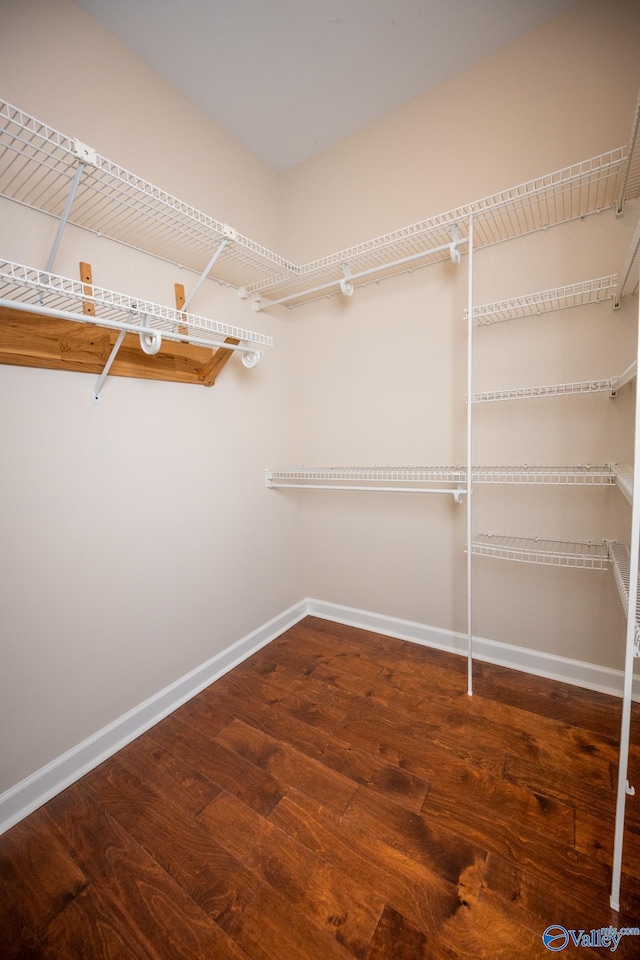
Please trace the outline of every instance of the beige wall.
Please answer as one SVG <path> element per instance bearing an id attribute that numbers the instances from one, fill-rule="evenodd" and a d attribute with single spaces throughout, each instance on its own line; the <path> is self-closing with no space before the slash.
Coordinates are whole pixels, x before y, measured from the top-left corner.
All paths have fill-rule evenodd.
<path id="1" fill-rule="evenodd" d="M 287 255 L 304 262 L 442 212 L 627 142 L 640 76 L 638 49 L 640 7 L 635 0 L 581 0 L 564 15 L 555 18 L 489 57 L 287 173 L 282 196 Z"/>
<path id="2" fill-rule="evenodd" d="M 640 80 L 640 5 L 628 2 L 605 4 L 589 0 L 287 174 L 283 205 L 290 255 L 307 261 L 626 143 Z M 462 317 L 467 291 L 466 257 L 458 269 L 448 263 L 356 291 L 351 299 L 335 296 L 289 313 L 292 336 L 305 362 L 296 369 L 301 463 L 309 464 L 453 464 L 465 462 L 466 332 Z M 447 629 L 466 630 L 465 510 L 439 498 L 302 492 L 309 595 Z M 613 667 L 622 666 L 624 627 L 613 578 L 607 573 L 553 570 L 480 558 L 474 560 L 475 632 L 480 636 Z M 608 377 L 622 371 L 634 356 L 637 297 L 616 312 L 607 304 L 480 329 L 475 337 L 474 390 Z M 476 406 L 474 410 L 474 461 L 485 465 L 627 462 L 632 455 L 633 387 L 613 401 L 604 395 Z M 621 271 L 639 210 L 637 205 L 620 221 L 610 212 L 480 252 L 475 259 L 475 303 L 482 303 Z M 630 508 L 616 490 L 536 490 L 480 487 L 474 496 L 474 531 L 568 539 L 629 538 Z"/>
<path id="3" fill-rule="evenodd" d="M 108 381 L 100 406 L 89 402 L 93 377 L 0 367 L 0 441 L 3 457 L 1 595 L 7 688 L 0 700 L 0 725 L 10 746 L 0 789 L 11 785 L 306 595 L 450 629 L 465 629 L 464 508 L 440 498 L 266 491 L 261 471 L 296 464 L 444 464 L 464 462 L 466 270 L 445 264 L 288 312 L 254 313 L 230 291 L 207 283 L 193 310 L 275 335 L 278 345 L 253 372 L 234 359 L 213 390 L 120 379 Z M 3 96 L 277 251 L 304 260 L 361 241 L 625 142 L 639 79 L 640 8 L 634 3 L 580 2 L 566 14 L 279 179 L 68 0 L 11 0 L 4 4 L 0 67 Z M 476 561 L 476 634 L 609 666 L 621 666 L 623 619 L 610 575 Z M 606 376 L 622 371 L 635 348 L 633 301 L 615 315 L 607 304 L 482 330 L 476 338 L 476 389 Z M 631 456 L 632 388 L 613 401 L 603 395 L 476 408 L 476 463 L 627 462 Z M 606 214 L 482 252 L 476 259 L 476 303 L 620 271 L 634 220 Z M 477 491 L 474 530 L 581 538 L 626 537 L 631 512 L 616 490 L 558 491 L 511 488 Z M 177 268 L 70 228 L 55 269 L 74 276 L 79 258 L 93 262 L 95 282 L 170 303 Z M 42 264 L 56 227 L 50 219 L 5 203 L 0 210 L 3 255 Z"/>
<path id="4" fill-rule="evenodd" d="M 2 631 L 0 791 L 20 780 L 304 597 L 297 504 L 276 498 L 265 488 L 263 471 L 273 460 L 289 462 L 295 455 L 292 444 L 289 344 L 281 319 L 256 314 L 231 291 L 208 281 L 193 302 L 193 311 L 273 335 L 278 345 L 251 371 L 234 356 L 213 388 L 115 378 L 107 380 L 99 406 L 90 402 L 95 376 L 1 366 L 0 371 L 0 447 L 2 454 L 0 589 Z M 276 176 L 195 109 L 68 0 L 5 2 L 0 37 L 0 88 L 6 98 L 261 241 L 277 245 Z M 72 227 L 66 233 L 54 269 L 76 277 L 80 258 L 91 261 L 96 283 L 172 305 L 174 282 L 193 283 L 190 273 Z M 39 266 L 45 263 L 56 225 L 54 220 L 4 201 L 0 213 L 3 256 Z"/>

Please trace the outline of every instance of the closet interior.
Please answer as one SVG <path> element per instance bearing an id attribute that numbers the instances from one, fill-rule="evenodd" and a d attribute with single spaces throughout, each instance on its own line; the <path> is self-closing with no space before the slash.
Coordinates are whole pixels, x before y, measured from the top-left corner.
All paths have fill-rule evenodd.
<path id="1" fill-rule="evenodd" d="M 490 327 L 605 302 L 614 309 L 637 291 L 640 268 L 640 222 L 620 274 L 585 278 L 548 289 L 485 304 L 474 303 L 474 255 L 481 249 L 594 215 L 637 218 L 640 189 L 639 98 L 628 144 L 300 266 L 291 262 L 104 157 L 91 148 L 8 103 L 0 102 L 0 195 L 12 202 L 58 219 L 57 233 L 46 262 L 32 266 L 0 259 L 0 362 L 80 370 L 72 357 L 51 359 L 24 318 L 109 331 L 109 350 L 95 361 L 100 373 L 90 398 L 98 402 L 107 375 L 118 370 L 119 351 L 138 349 L 140 368 L 124 367 L 124 375 L 211 383 L 230 354 L 239 353 L 245 366 L 252 369 L 275 342 L 267 334 L 189 313 L 190 300 L 206 279 L 235 289 L 256 315 L 279 306 L 292 310 L 328 296 L 356 297 L 358 288 L 448 260 L 467 275 L 467 307 L 462 318 L 467 330 L 466 425 L 466 464 L 436 466 L 271 466 L 265 478 L 267 488 L 423 494 L 450 499 L 466 514 L 468 693 L 473 694 L 473 557 L 570 568 L 612 571 L 628 623 L 627 631 L 615 846 L 611 906 L 619 910 L 625 799 L 633 790 L 627 780 L 633 665 L 640 652 L 640 613 L 638 593 L 638 546 L 640 538 L 640 457 L 636 403 L 635 463 L 491 466 L 474 464 L 474 412 L 478 405 L 594 393 L 613 398 L 637 377 L 637 356 L 623 370 L 601 370 L 598 379 L 518 386 L 474 392 L 474 342 Z M 628 544 L 608 541 L 570 541 L 519 537 L 516 530 L 503 534 L 474 530 L 473 490 L 485 485 L 525 485 L 575 488 L 617 487 L 632 507 Z M 77 280 L 54 273 L 56 257 L 67 223 L 195 271 L 199 278 L 190 290 L 177 291 L 175 308 L 94 285 L 90 271 Z M 164 344 L 175 351 L 171 368 L 152 367 Z M 200 349 L 192 364 L 195 373 L 186 373 L 188 348 Z M 174 373 L 182 362 L 184 375 Z"/>

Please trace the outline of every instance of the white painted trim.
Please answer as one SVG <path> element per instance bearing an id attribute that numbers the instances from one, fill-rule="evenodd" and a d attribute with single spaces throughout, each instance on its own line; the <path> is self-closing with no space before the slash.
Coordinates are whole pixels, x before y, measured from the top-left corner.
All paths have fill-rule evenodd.
<path id="1" fill-rule="evenodd" d="M 303 618 L 307 613 L 306 600 L 296 604 L 227 648 L 55 759 L 0 795 L 0 835 L 161 720 L 208 686 Z"/>
<path id="2" fill-rule="evenodd" d="M 474 636 L 473 641 L 474 659 L 615 696 L 622 696 L 624 673 L 619 670 Z M 306 599 L 307 614 L 465 656 L 467 652 L 467 635 L 440 628 L 315 599 Z M 640 676 L 635 674 L 633 699 L 640 702 Z"/>
<path id="3" fill-rule="evenodd" d="M 328 602 L 308 598 L 299 602 L 168 686 L 0 795 L 0 835 L 176 709 L 306 616 L 310 615 L 466 656 L 467 635 L 448 630 Z M 474 636 L 474 658 L 480 660 L 620 697 L 624 676 L 621 671 Z M 640 701 L 640 676 L 634 678 L 634 699 Z"/>

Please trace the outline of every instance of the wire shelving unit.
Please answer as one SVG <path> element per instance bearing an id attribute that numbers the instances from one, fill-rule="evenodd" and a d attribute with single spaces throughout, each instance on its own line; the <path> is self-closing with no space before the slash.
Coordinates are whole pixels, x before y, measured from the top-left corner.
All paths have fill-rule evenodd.
<path id="1" fill-rule="evenodd" d="M 216 248 L 225 243 L 210 275 L 221 282 L 237 287 L 247 283 L 297 273 L 297 268 L 283 258 L 224 224 L 101 155 L 90 147 L 62 133 L 7 102 L 0 101 L 0 194 L 33 208 L 61 217 L 79 169 L 79 176 L 69 217 L 70 222 L 202 273 Z"/>
<path id="2" fill-rule="evenodd" d="M 512 561 L 582 569 L 607 570 L 610 562 L 607 542 L 577 541 L 567 541 L 499 535 L 491 533 L 480 533 L 471 541 L 471 554 Z"/>
<path id="3" fill-rule="evenodd" d="M 620 375 L 604 379 L 517 388 L 480 392 L 472 395 L 472 402 L 477 403 L 512 400 L 546 398 L 570 395 L 606 392 L 613 396 L 624 386 L 637 376 L 637 364 L 634 360 L 631 365 Z"/>
<path id="4" fill-rule="evenodd" d="M 640 277 L 640 222 L 639 220 L 622 272 L 622 278 L 616 300 L 616 305 L 620 306 L 620 299 L 627 294 L 632 294 L 637 291 Z"/>
<path id="5" fill-rule="evenodd" d="M 611 541 L 609 545 L 609 557 L 614 574 L 625 616 L 628 616 L 629 608 L 629 595 L 631 562 L 629 546 Z M 640 604 L 636 598 L 636 604 L 634 634 L 634 657 L 640 657 Z"/>
<path id="6" fill-rule="evenodd" d="M 634 471 L 632 467 L 628 465 L 618 465 L 616 469 L 616 484 L 629 503 L 633 503 L 634 481 Z"/>
<path id="7" fill-rule="evenodd" d="M 273 345 L 273 337 L 192 314 L 180 312 L 166 306 L 93 285 L 87 290 L 87 285 L 79 281 L 6 260 L 0 260 L 0 306 L 43 315 L 55 316 L 108 328 L 151 335 L 159 335 L 166 339 L 215 348 L 221 347 L 247 354 L 254 354 L 262 348 Z M 84 313 L 82 309 L 88 305 L 94 309 L 92 314 Z M 228 343 L 227 338 L 233 339 L 238 343 Z"/>
<path id="8" fill-rule="evenodd" d="M 292 307 L 338 290 L 349 295 L 355 287 L 449 258 L 459 262 L 461 251 L 469 246 L 469 218 L 474 220 L 474 246 L 480 248 L 561 223 L 595 214 L 637 195 L 640 190 L 636 141 L 580 162 L 299 266 L 105 157 L 91 147 L 63 133 L 5 101 L 0 101 L 0 195 L 61 218 L 70 197 L 69 222 L 184 266 L 254 297 L 257 310 L 280 302 Z"/>
<path id="9" fill-rule="evenodd" d="M 518 297 L 477 306 L 473 310 L 473 318 L 479 326 L 534 316 L 591 303 L 597 303 L 614 298 L 618 280 L 617 274 L 578 282 L 563 286 Z M 463 318 L 467 320 L 467 310 Z"/>
<path id="10" fill-rule="evenodd" d="M 640 225 L 619 281 L 612 275 L 473 308 L 473 252 L 478 249 L 615 208 L 618 213 L 640 193 L 640 99 L 628 144 L 302 265 L 297 265 L 97 153 L 92 147 L 64 134 L 6 102 L 0 100 L 0 194 L 14 202 L 61 219 L 58 234 L 44 271 L 0 260 L 0 305 L 114 327 L 123 335 L 128 328 L 157 343 L 160 337 L 238 349 L 255 357 L 258 347 L 271 345 L 271 338 L 95 287 L 88 294 L 85 286 L 51 273 L 61 232 L 67 222 L 196 271 L 199 275 L 236 288 L 260 310 L 281 304 L 291 308 L 336 293 L 352 295 L 355 288 L 451 258 L 455 264 L 468 253 L 466 465 L 472 465 L 472 410 L 474 402 L 597 392 L 615 392 L 636 374 L 636 362 L 617 378 L 472 394 L 473 322 L 481 325 L 540 314 L 615 297 L 615 303 L 637 288 L 640 271 Z M 472 613 L 471 562 L 472 554 L 584 569 L 605 569 L 610 562 L 627 588 L 627 605 L 636 610 L 640 503 L 635 490 L 628 577 L 624 580 L 624 555 L 608 553 L 611 545 L 471 535 L 473 483 L 527 483 L 572 486 L 630 484 L 611 464 L 599 467 L 444 467 L 330 468 L 267 472 L 267 484 L 272 487 L 409 491 L 453 495 L 458 502 L 466 499 L 467 568 L 468 694 L 472 693 Z M 637 621 L 629 617 L 621 748 L 620 777 L 626 774 L 631 694 L 630 656 L 637 651 Z M 625 789 L 620 780 L 611 904 L 618 909 Z M 634 476 L 640 476 L 640 409 L 637 405 Z M 83 311 L 89 301 L 96 317 Z"/>
<path id="11" fill-rule="evenodd" d="M 422 485 L 435 484 L 465 485 L 467 478 L 467 471 L 465 466 L 399 466 L 373 467 L 304 467 L 266 471 L 266 484 L 270 488 L 384 490 L 422 492 Z M 568 466 L 537 466 L 529 465 L 507 466 L 474 466 L 472 472 L 472 482 L 486 484 L 524 484 L 550 486 L 611 486 L 617 483 L 617 464 L 592 465 L 585 464 Z"/>

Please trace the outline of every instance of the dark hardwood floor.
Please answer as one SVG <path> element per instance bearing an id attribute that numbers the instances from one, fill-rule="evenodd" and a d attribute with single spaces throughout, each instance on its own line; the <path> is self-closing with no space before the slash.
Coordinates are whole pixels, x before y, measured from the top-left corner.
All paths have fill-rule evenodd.
<path id="1" fill-rule="evenodd" d="M 640 926 L 640 797 L 629 797 L 621 914 L 608 909 L 620 701 L 494 666 L 476 664 L 475 697 L 467 697 L 464 659 L 315 618 L 307 618 L 0 838 L 0 956 L 9 960 L 32 958 L 195 960 L 408 960 L 534 958 L 551 956 L 540 936 L 553 923 L 574 931 Z M 640 788 L 640 713 L 635 710 L 630 779 Z M 561 957 L 611 957 L 610 948 L 574 946 L 572 939 Z M 640 958 L 640 935 L 621 939 L 615 957 Z"/>

